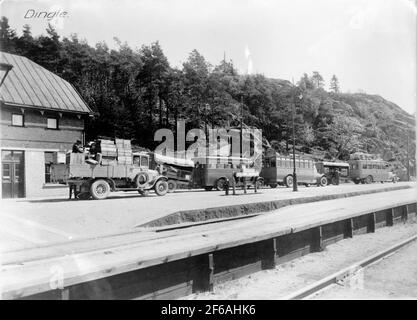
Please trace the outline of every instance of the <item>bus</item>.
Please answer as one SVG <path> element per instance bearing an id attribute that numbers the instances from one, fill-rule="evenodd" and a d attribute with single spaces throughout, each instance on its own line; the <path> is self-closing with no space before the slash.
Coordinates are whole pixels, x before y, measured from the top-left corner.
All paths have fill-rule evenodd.
<path id="1" fill-rule="evenodd" d="M 341 162 L 333 162 L 319 161 L 321 162 L 316 162 L 316 168 L 319 174 L 324 174 L 328 180 L 328 184 L 333 184 L 335 185 L 340 183 L 338 182 L 347 182 L 350 180 L 349 177 L 349 163 Z M 339 177 L 337 177 L 336 172 L 337 170 L 339 173 Z"/>
<path id="2" fill-rule="evenodd" d="M 192 184 L 194 188 L 203 188 L 207 191 L 213 190 L 213 188 L 219 191 L 223 191 L 225 188 L 225 183 L 228 179 L 230 182 L 233 178 L 233 174 L 244 167 L 249 168 L 254 168 L 254 161 L 246 158 L 235 157 L 213 156 L 208 156 L 206 157 L 197 157 L 192 159 L 194 163 L 194 167 L 192 175 Z"/>
<path id="3" fill-rule="evenodd" d="M 362 183 L 363 184 L 369 184 L 375 182 L 380 182 L 391 181 L 395 182 L 392 178 L 391 169 L 390 165 L 386 162 L 382 160 L 349 160 L 350 170 L 350 177 L 352 181 L 356 184 Z"/>
<path id="4" fill-rule="evenodd" d="M 263 162 L 261 176 L 264 180 L 264 184 L 268 185 L 272 188 L 276 188 L 279 185 L 284 185 L 287 187 L 293 187 L 293 156 L 283 156 L 276 153 L 274 149 L 269 149 L 266 153 Z M 296 156 L 295 162 L 297 178 L 297 184 L 303 184 L 308 187 L 312 184 L 316 184 L 320 186 L 326 186 L 328 183 L 327 177 L 323 174 L 318 173 L 313 160 L 306 157 Z"/>
<path id="5" fill-rule="evenodd" d="M 363 153 L 358 152 L 351 155 L 349 160 L 350 170 L 350 177 L 352 181 L 356 184 L 362 183 L 363 184 L 369 184 L 373 182 L 381 182 L 390 181 L 397 182 L 393 179 L 392 168 L 389 163 L 381 159 L 374 155 Z"/>

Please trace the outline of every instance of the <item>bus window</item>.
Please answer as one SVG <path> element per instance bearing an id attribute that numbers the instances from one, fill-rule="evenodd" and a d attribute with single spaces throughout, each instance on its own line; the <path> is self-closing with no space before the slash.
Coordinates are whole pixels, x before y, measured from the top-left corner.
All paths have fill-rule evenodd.
<path id="1" fill-rule="evenodd" d="M 367 165 L 365 164 L 364 163 L 362 168 L 364 169 L 367 169 Z"/>

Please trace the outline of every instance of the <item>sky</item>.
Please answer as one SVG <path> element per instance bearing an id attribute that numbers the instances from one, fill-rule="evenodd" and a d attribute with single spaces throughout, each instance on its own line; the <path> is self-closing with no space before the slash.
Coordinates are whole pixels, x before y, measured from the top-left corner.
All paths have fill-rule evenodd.
<path id="1" fill-rule="evenodd" d="M 172 0 L 28 0 L 1 0 L 1 14 L 9 18 L 9 24 L 20 34 L 23 24 L 30 24 L 34 35 L 43 34 L 49 21 L 56 26 L 60 35 L 65 36 L 75 33 L 91 45 L 104 40 L 110 48 L 116 48 L 115 37 L 135 48 L 159 41 L 172 66 L 180 67 L 192 50 L 196 49 L 213 65 L 217 64 L 224 58 L 233 60 L 235 67 L 242 73 L 261 73 L 268 77 L 298 81 L 304 73 L 310 74 L 318 70 L 326 80 L 326 90 L 333 74 L 337 75 L 342 92 L 357 92 L 364 91 L 371 94 L 378 94 L 395 103 L 411 114 L 416 113 L 417 97 L 417 30 L 417 0 Z M 54 12 L 67 12 L 66 17 L 49 19 L 37 18 L 35 13 L 47 11 L 52 17 Z"/>

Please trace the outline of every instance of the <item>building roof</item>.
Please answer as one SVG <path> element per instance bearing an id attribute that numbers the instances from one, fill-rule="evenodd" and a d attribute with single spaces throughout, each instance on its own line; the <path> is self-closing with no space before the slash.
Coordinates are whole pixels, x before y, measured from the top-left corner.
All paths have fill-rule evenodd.
<path id="1" fill-rule="evenodd" d="M 27 107 L 64 112 L 87 113 L 92 115 L 92 111 L 73 86 L 65 80 L 25 57 L 0 51 L 0 62 L 12 65 L 13 67 L 9 72 L 0 89 L 0 99 L 4 104 L 21 107 Z"/>

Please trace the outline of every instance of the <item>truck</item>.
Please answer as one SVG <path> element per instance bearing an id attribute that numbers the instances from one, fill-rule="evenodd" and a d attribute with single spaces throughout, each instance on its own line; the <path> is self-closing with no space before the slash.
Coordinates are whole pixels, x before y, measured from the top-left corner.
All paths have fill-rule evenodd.
<path id="1" fill-rule="evenodd" d="M 191 180 L 193 172 L 194 162 L 188 159 L 178 158 L 166 156 L 156 153 L 153 154 L 154 161 L 156 165 L 160 165 L 163 169 L 162 170 L 162 174 L 168 178 L 168 192 L 174 192 L 178 187 L 187 188 L 191 188 Z"/>
<path id="2" fill-rule="evenodd" d="M 95 159 L 89 158 L 85 153 L 67 153 L 66 164 L 54 164 L 51 168 L 51 181 L 69 185 L 69 198 L 73 197 L 79 199 L 87 199 L 92 198 L 97 200 L 101 200 L 107 198 L 111 192 L 122 191 L 137 191 L 140 195 L 147 196 L 152 189 L 159 196 L 164 196 L 168 190 L 168 179 L 158 170 L 149 169 L 149 156 L 145 153 L 134 154 L 118 148 L 116 153 L 120 156 L 104 156 L 101 152 Z M 110 151 L 101 151 L 105 154 Z M 112 145 L 107 142 L 107 146 Z"/>
<path id="3" fill-rule="evenodd" d="M 348 182 L 350 178 L 349 177 L 349 164 L 345 162 L 334 162 L 320 161 L 315 163 L 316 168 L 319 174 L 325 175 L 327 179 L 328 184 L 338 185 L 341 182 Z"/>

